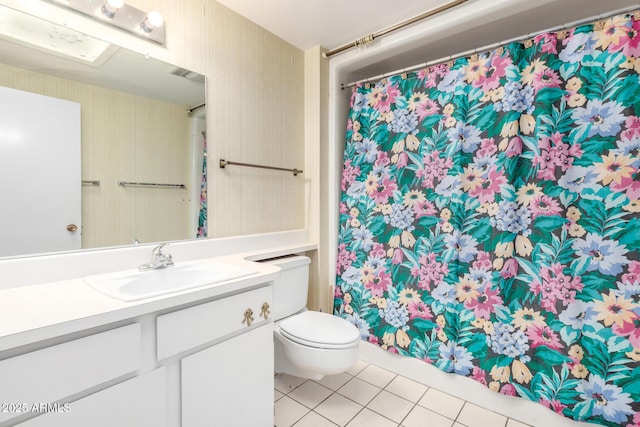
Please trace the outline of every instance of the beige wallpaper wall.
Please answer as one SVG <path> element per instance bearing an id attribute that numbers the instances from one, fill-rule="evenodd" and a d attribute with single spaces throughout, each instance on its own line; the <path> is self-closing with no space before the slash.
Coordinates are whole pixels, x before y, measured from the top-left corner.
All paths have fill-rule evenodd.
<path id="1" fill-rule="evenodd" d="M 212 0 L 128 0 L 129 4 L 144 10 L 156 9 L 165 16 L 167 31 L 166 50 L 154 49 L 150 53 L 163 56 L 167 61 L 207 75 L 208 164 L 209 236 L 218 237 L 305 228 L 305 184 L 311 178 L 304 174 L 295 177 L 288 173 L 230 166 L 224 169 L 217 167 L 220 158 L 238 162 L 264 164 L 280 167 L 304 169 L 304 52 Z"/>
<path id="2" fill-rule="evenodd" d="M 218 237 L 298 229 L 319 230 L 320 218 L 306 213 L 318 210 L 321 188 L 318 182 L 320 161 L 313 150 L 305 156 L 305 125 L 309 115 L 315 115 L 315 109 L 305 118 L 305 96 L 319 96 L 317 91 L 307 89 L 305 82 L 305 53 L 213 0 L 129 0 L 130 4 L 144 10 L 157 9 L 167 18 L 167 51 L 152 51 L 157 55 L 167 54 L 165 60 L 202 73 L 208 77 L 207 98 L 209 186 L 208 190 L 209 236 Z M 330 310 L 325 278 L 318 275 L 319 262 L 330 262 L 324 257 L 318 257 L 319 252 L 309 254 L 312 258 L 309 308 Z M 218 167 L 220 157 L 231 161 L 263 164 L 288 168 L 309 169 L 297 177 L 283 172 L 229 166 L 223 170 Z M 320 138 L 321 125 L 315 119 L 306 132 L 317 135 L 306 142 L 313 148 L 327 137 Z M 306 81 L 311 88 L 318 84 L 319 76 Z M 312 241 L 317 241 L 318 231 L 309 234 Z M 315 61 L 310 68 L 321 67 Z"/>
<path id="3" fill-rule="evenodd" d="M 0 85 L 81 103 L 82 139 L 82 176 L 84 180 L 100 180 L 101 186 L 82 186 L 82 247 L 89 248 L 130 244 L 135 237 L 142 242 L 183 239 L 195 236 L 195 230 L 189 230 L 189 195 L 186 190 L 151 188 L 125 188 L 116 185 L 118 181 L 173 183 L 188 184 L 190 165 L 189 158 L 190 134 L 189 119 L 183 106 L 131 95 L 0 64 Z"/>
<path id="4" fill-rule="evenodd" d="M 210 161 L 209 228 L 214 236 L 221 236 L 304 228 L 304 197 L 306 174 L 295 176 L 289 173 L 237 167 L 218 168 L 216 163 L 220 157 L 233 161 L 262 164 L 280 167 L 304 169 L 304 53 L 217 3 L 212 2 L 213 23 L 208 15 L 213 31 L 210 36 L 211 51 L 208 109 L 213 139 Z"/>

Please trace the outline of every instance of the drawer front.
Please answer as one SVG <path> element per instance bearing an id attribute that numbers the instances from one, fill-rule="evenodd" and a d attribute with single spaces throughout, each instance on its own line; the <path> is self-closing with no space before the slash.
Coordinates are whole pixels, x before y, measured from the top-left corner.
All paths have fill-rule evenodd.
<path id="1" fill-rule="evenodd" d="M 20 415 L 24 412 L 32 412 L 33 405 L 51 403 L 123 375 L 136 371 L 140 367 L 141 344 L 141 334 L 140 323 L 127 326 L 81 338 L 0 361 L 0 402 L 14 405 L 9 412 L 0 413 L 0 422 Z"/>
<path id="2" fill-rule="evenodd" d="M 157 317 L 157 355 L 158 361 L 230 334 L 267 321 L 271 321 L 272 287 L 266 286 L 261 288 L 217 300 Z"/>

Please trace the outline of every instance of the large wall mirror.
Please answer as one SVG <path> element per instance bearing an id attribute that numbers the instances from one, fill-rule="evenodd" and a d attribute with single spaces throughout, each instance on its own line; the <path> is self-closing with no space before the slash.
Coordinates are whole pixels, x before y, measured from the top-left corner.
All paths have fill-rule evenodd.
<path id="1" fill-rule="evenodd" d="M 0 170 L 29 171 L 27 179 L 1 174 L 0 195 L 3 201 L 1 210 L 27 222 L 22 224 L 0 224 L 0 257 L 12 257 L 79 249 L 92 249 L 141 243 L 193 239 L 205 235 L 200 218 L 206 218 L 201 200 L 206 201 L 206 156 L 205 78 L 201 75 L 145 56 L 0 5 L 0 88 L 12 94 L 49 98 L 76 103 L 79 107 L 79 175 L 69 187 L 50 185 L 58 175 L 70 169 L 57 161 L 58 157 L 75 157 L 52 141 L 52 131 L 27 142 L 20 139 L 34 129 L 43 129 L 48 122 L 58 123 L 56 107 L 42 118 L 36 115 L 35 103 L 19 107 L 17 101 L 0 105 L 0 111 L 19 111 L 26 124 L 16 129 L 18 119 L 0 123 Z M 63 233 L 63 240 L 77 239 L 76 247 L 53 246 L 43 231 L 32 232 L 70 202 L 64 200 L 65 196 L 77 190 L 81 197 L 79 217 L 65 217 L 50 226 Z M 30 146 L 34 153 L 15 160 L 7 160 L 17 146 Z M 8 203 L 8 193 L 17 193 L 22 196 Z M 42 144 L 54 149 L 42 159 L 44 151 Z M 21 243 L 10 242 L 7 236 L 12 233 Z M 0 215 L 0 223 L 7 222 L 5 216 Z M 30 187 L 21 181 L 31 181 Z"/>

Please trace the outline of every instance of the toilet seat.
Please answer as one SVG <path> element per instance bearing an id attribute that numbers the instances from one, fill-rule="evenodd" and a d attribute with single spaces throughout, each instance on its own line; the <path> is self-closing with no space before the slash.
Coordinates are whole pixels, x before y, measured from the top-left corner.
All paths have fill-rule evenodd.
<path id="1" fill-rule="evenodd" d="M 342 349 L 352 347 L 358 343 L 360 339 L 359 331 L 354 325 L 342 318 L 324 313 L 312 311 L 306 311 L 304 312 L 287 318 L 278 323 L 280 333 L 286 338 L 299 344 L 315 348 L 336 349 Z"/>

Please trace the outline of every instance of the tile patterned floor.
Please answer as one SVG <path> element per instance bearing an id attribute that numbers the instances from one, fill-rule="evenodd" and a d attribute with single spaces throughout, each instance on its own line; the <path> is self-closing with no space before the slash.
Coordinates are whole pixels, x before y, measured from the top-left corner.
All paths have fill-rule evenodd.
<path id="1" fill-rule="evenodd" d="M 275 427 L 476 427 L 528 427 L 527 425 L 393 373 L 374 365 L 359 361 L 354 367 L 345 373 L 326 377 L 319 381 L 307 380 L 283 374 L 276 376 L 274 396 L 275 402 Z"/>

